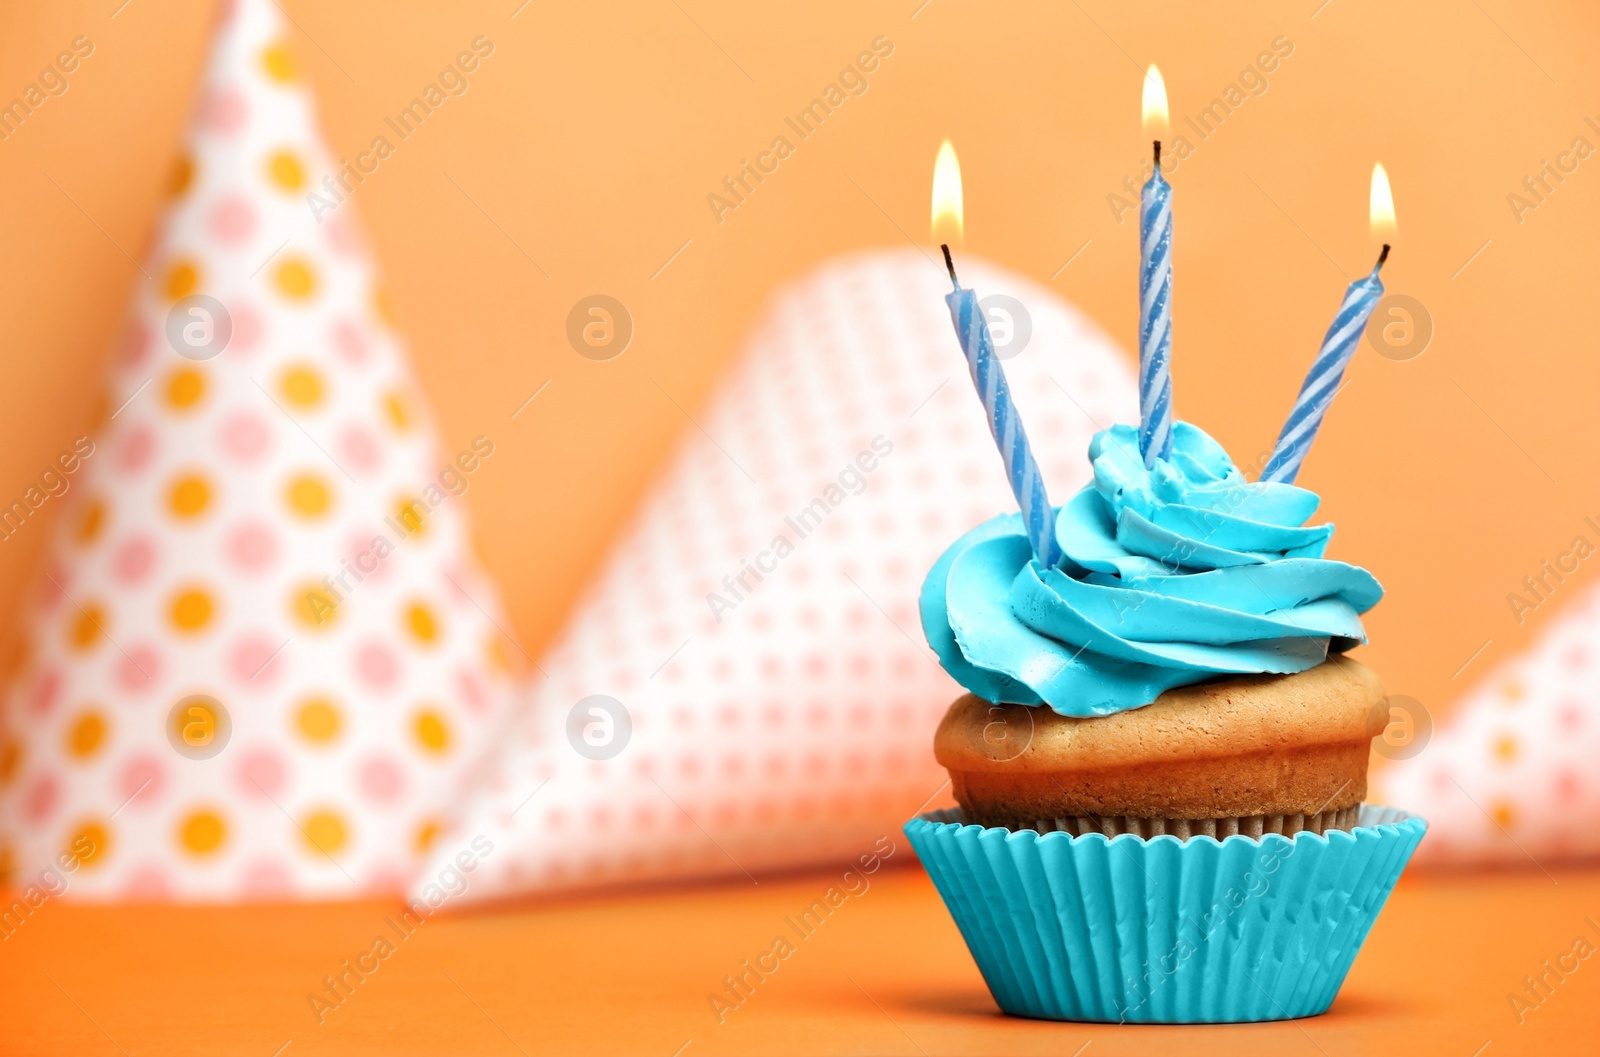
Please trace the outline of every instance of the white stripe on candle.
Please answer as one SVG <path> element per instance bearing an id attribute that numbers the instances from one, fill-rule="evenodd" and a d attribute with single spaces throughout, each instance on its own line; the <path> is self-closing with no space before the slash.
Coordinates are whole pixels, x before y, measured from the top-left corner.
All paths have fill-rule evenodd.
<path id="1" fill-rule="evenodd" d="M 1001 456 L 1008 483 L 1019 505 L 1027 538 L 1036 558 L 1048 568 L 1060 562 L 1060 552 L 1055 540 L 1048 496 L 1029 446 L 1023 424 L 1012 403 L 1003 368 L 995 354 L 985 321 L 977 306 L 975 293 L 958 287 L 946 299 L 978 395 L 986 413 L 989 429 Z"/>
<path id="2" fill-rule="evenodd" d="M 1383 291 L 1376 266 L 1370 275 L 1350 284 L 1311 367 L 1261 477 L 1263 481 L 1293 482 L 1337 392 L 1345 370 L 1357 350 L 1362 332 Z"/>

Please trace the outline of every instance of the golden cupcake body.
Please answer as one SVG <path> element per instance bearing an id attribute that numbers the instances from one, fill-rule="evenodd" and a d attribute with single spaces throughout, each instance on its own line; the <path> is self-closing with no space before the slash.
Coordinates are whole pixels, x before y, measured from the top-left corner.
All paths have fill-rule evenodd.
<path id="1" fill-rule="evenodd" d="M 1074 718 L 1040 706 L 994 705 L 968 693 L 953 703 L 935 734 L 934 755 L 949 773 L 966 822 L 1006 828 L 1178 836 L 1313 832 L 1351 828 L 1365 794 L 1370 741 L 1385 728 L 1384 689 L 1377 675 L 1360 663 L 1338 654 L 1298 674 L 1233 677 L 1171 689 L 1146 706 L 1100 717 Z"/>

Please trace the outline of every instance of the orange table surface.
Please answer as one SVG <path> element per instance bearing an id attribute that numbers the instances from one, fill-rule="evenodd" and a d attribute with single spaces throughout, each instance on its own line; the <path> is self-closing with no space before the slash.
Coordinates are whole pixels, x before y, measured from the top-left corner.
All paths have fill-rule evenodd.
<path id="1" fill-rule="evenodd" d="M 1000 1015 L 926 875 L 916 868 L 882 870 L 719 1024 L 708 998 L 833 882 L 822 874 L 439 914 L 406 939 L 319 1022 L 307 997 L 370 945 L 399 907 L 385 903 L 199 908 L 160 906 L 93 907 L 47 902 L 0 946 L 0 1053 L 113 1055 L 483 1054 L 865 1054 L 1050 1053 L 1094 1057 L 1127 1053 L 1364 1055 L 1440 1053 L 1462 1057 L 1593 1052 L 1600 1034 L 1600 960 L 1580 962 L 1520 1024 L 1507 998 L 1583 935 L 1599 941 L 1587 917 L 1600 921 L 1600 870 L 1405 877 L 1376 925 L 1330 1013 L 1286 1023 L 1192 1027 L 1120 1026 L 1029 1021 Z"/>

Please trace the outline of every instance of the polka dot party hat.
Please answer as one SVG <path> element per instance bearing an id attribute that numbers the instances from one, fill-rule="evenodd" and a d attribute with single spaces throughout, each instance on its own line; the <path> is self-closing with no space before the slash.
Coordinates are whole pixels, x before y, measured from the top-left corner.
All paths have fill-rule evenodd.
<path id="1" fill-rule="evenodd" d="M 477 437 L 459 451 L 441 451 L 388 320 L 349 203 L 314 217 L 306 196 L 334 166 L 316 131 L 313 102 L 275 4 L 254 0 L 226 5 L 171 200 L 110 377 L 109 419 L 82 452 L 38 593 L 26 603 L 22 657 L 5 705 L 0 795 L 5 865 L 13 883 L 31 885 L 47 869 L 66 880 L 69 898 L 346 898 L 402 888 L 437 829 L 450 788 L 481 749 L 509 691 L 494 593 L 470 559 L 463 494 L 494 453 L 494 437 Z"/>
<path id="2" fill-rule="evenodd" d="M 1453 707 L 1449 719 L 1423 743 L 1424 723 L 1406 726 L 1407 754 L 1416 754 L 1375 777 L 1384 798 L 1429 818 L 1429 838 L 1419 849 L 1419 861 L 1538 866 L 1561 859 L 1600 856 L 1600 834 L 1593 822 L 1600 817 L 1600 782 L 1593 763 L 1600 755 L 1600 588 L 1595 588 L 1557 615 L 1532 646 L 1487 676 Z"/>
<path id="3" fill-rule="evenodd" d="M 909 250 L 864 254 L 828 264 L 777 296 L 728 381 L 693 429 L 546 656 L 523 715 L 477 792 L 451 844 L 482 835 L 496 850 L 477 865 L 465 898 L 709 875 L 745 876 L 808 864 L 851 863 L 893 852 L 904 819 L 949 793 L 930 750 L 936 723 L 960 691 L 922 641 L 916 601 L 926 569 L 960 532 L 1015 506 L 943 301 L 949 282 L 936 259 Z M 1063 501 L 1088 479 L 1087 446 L 1095 430 L 1137 415 L 1135 384 L 1124 356 L 1084 317 L 1037 284 L 963 258 L 962 274 L 984 297 L 1016 399 L 1055 500 Z M 422 873 L 421 897 L 454 867 L 442 850 Z"/>

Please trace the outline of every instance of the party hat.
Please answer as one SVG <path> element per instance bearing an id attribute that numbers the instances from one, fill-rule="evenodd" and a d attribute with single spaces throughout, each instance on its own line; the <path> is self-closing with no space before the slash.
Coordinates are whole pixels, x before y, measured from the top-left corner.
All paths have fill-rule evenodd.
<path id="1" fill-rule="evenodd" d="M 343 898 L 402 887 L 437 829 L 452 783 L 480 750 L 509 690 L 496 597 L 470 557 L 463 495 L 476 475 L 494 472 L 495 437 L 482 435 L 454 450 L 442 451 L 387 317 L 348 197 L 328 198 L 322 174 L 338 172 L 317 131 L 313 101 L 275 3 L 242 0 L 225 6 L 171 198 L 109 382 L 108 421 L 59 463 L 68 496 L 38 591 L 23 614 L 23 653 L 6 704 L 0 814 L 11 881 L 96 898 Z M 34 531 L 22 517 L 1 532 Z"/>
<path id="2" fill-rule="evenodd" d="M 467 899 L 611 883 L 759 872 L 818 863 L 865 864 L 892 854 L 902 823 L 922 806 L 950 798 L 930 749 L 937 720 L 960 691 L 923 643 L 915 604 L 924 572 L 953 537 L 998 512 L 1015 509 L 943 301 L 949 282 L 937 256 L 906 250 L 867 253 L 828 263 L 777 295 L 725 385 L 701 415 L 546 656 L 522 718 L 480 786 L 451 843 L 482 836 L 495 850 L 473 872 Z M 1053 495 L 1066 497 L 1088 477 L 1086 450 L 1094 431 L 1137 415 L 1136 388 L 1124 357 L 1087 318 L 1034 282 L 964 259 L 961 275 L 978 290 Z M 420 875 L 418 896 L 442 900 L 462 874 L 442 850 Z"/>
<path id="3" fill-rule="evenodd" d="M 1384 798 L 1429 818 L 1429 840 L 1421 846 L 1419 861 L 1521 865 L 1530 869 L 1561 859 L 1600 856 L 1600 834 L 1593 822 L 1600 817 L 1600 779 L 1593 768 L 1600 744 L 1600 590 L 1592 587 L 1553 618 L 1533 644 L 1483 677 L 1452 709 L 1447 720 L 1436 729 L 1424 704 L 1392 697 L 1388 755 L 1405 758 L 1375 779 Z"/>

